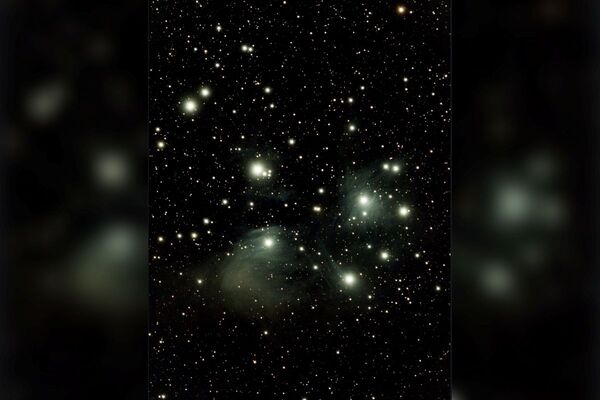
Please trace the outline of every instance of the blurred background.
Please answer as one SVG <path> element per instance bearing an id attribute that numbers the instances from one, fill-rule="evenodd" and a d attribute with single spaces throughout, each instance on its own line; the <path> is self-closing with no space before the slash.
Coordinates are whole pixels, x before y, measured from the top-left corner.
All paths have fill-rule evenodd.
<path id="1" fill-rule="evenodd" d="M 0 397 L 8 399 L 146 399 L 147 364 L 146 325 L 147 296 L 146 231 L 148 186 L 146 156 L 147 2 L 136 0 L 78 1 L 56 0 L 3 0 L 0 5 Z M 600 5 L 592 1 L 546 0 L 454 0 L 453 5 L 454 54 L 453 205 L 453 400 L 490 399 L 597 399 L 600 356 L 598 351 L 600 298 L 598 263 L 598 103 L 600 63 Z"/>
<path id="2" fill-rule="evenodd" d="M 3 0 L 0 4 L 0 179 L 0 399 L 141 399 L 146 397 L 146 297 L 147 279 L 146 256 L 147 185 L 146 156 L 146 48 L 147 2 L 141 1 Z"/>
<path id="3" fill-rule="evenodd" d="M 488 399 L 599 399 L 598 314 L 600 301 L 598 262 L 598 182 L 600 58 L 599 1 L 533 0 L 476 1 L 454 0 L 453 88 L 454 92 L 453 163 L 453 382 L 455 400 Z"/>

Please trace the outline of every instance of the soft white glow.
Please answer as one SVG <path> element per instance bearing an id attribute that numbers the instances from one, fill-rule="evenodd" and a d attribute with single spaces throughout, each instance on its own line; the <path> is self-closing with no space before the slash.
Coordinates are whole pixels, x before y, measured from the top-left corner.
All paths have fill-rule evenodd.
<path id="1" fill-rule="evenodd" d="M 381 254 L 381 258 L 384 260 L 388 260 L 390 256 L 388 252 L 384 251 Z"/>
<path id="2" fill-rule="evenodd" d="M 272 171 L 268 169 L 267 168 L 263 163 L 259 161 L 256 161 L 251 164 L 250 168 L 250 172 L 252 176 L 258 179 L 263 178 L 269 178 L 271 175 Z"/>
<path id="3" fill-rule="evenodd" d="M 254 176 L 262 176 L 265 171 L 265 169 L 263 165 L 261 163 L 257 162 L 255 163 L 253 163 L 251 167 L 251 171 Z"/>
<path id="4" fill-rule="evenodd" d="M 398 165 L 393 165 L 392 167 L 392 171 L 395 172 L 399 172 L 400 170 L 400 166 Z"/>
<path id="5" fill-rule="evenodd" d="M 401 206 L 399 210 L 399 212 L 400 216 L 405 217 L 409 215 L 410 211 L 410 209 L 406 206 Z"/>
<path id="6" fill-rule="evenodd" d="M 348 273 L 343 276 L 343 280 L 345 284 L 351 286 L 356 282 L 356 278 L 354 274 L 350 273 Z"/>
<path id="7" fill-rule="evenodd" d="M 166 145 L 166 144 L 163 140 L 159 140 L 156 145 L 158 149 L 164 149 Z"/>
<path id="8" fill-rule="evenodd" d="M 348 127 L 348 129 L 351 133 L 352 132 L 356 131 L 357 128 L 356 127 L 354 124 L 350 124 Z"/>
<path id="9" fill-rule="evenodd" d="M 296 143 L 295 139 L 291 138 L 288 140 L 288 144 L 290 145 L 294 145 Z"/>
<path id="10" fill-rule="evenodd" d="M 323 210 L 322 209 L 320 206 L 314 206 L 313 209 L 314 212 L 319 213 Z"/>
<path id="11" fill-rule="evenodd" d="M 207 98 L 210 97 L 211 93 L 211 90 L 209 88 L 205 87 L 203 87 L 202 89 L 201 87 L 200 93 L 203 98 Z"/>
<path id="12" fill-rule="evenodd" d="M 197 103 L 193 100 L 189 99 L 191 100 L 186 100 L 184 103 L 184 110 L 188 113 L 193 113 L 197 111 Z"/>
<path id="13" fill-rule="evenodd" d="M 274 240 L 271 238 L 266 238 L 264 241 L 264 246 L 268 248 L 270 248 L 274 246 Z"/>
<path id="14" fill-rule="evenodd" d="M 267 86 L 267 87 L 264 88 L 264 92 L 267 94 L 271 93 L 272 89 L 271 88 Z"/>
<path id="15" fill-rule="evenodd" d="M 358 200 L 360 205 L 366 206 L 369 202 L 369 200 L 368 196 L 364 195 L 361 195 Z"/>

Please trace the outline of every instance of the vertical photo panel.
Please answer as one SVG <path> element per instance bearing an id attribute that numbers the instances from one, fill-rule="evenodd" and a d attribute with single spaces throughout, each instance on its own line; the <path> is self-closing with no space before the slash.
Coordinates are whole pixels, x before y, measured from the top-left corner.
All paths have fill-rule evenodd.
<path id="1" fill-rule="evenodd" d="M 446 0 L 404 1 L 279 0 L 273 1 L 188 0 L 151 0 L 150 7 L 149 77 L 150 273 L 149 359 L 150 399 L 427 399 L 450 399 L 450 135 L 451 131 L 450 4 Z"/>

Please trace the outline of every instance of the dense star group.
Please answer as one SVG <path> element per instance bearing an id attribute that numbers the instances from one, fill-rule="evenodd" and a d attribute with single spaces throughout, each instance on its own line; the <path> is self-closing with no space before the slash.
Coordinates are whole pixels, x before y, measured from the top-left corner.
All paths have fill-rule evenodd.
<path id="1" fill-rule="evenodd" d="M 151 127 L 150 360 L 151 398 L 168 399 L 403 399 L 449 399 L 449 235 L 449 7 L 443 0 L 407 4 L 329 1 L 247 3 L 215 1 L 175 2 L 156 0 L 151 1 L 150 87 Z"/>

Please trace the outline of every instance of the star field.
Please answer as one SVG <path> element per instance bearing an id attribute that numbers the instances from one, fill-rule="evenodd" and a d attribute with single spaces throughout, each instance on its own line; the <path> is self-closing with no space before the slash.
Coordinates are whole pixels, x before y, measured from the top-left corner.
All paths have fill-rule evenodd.
<path id="1" fill-rule="evenodd" d="M 449 6 L 445 0 L 398 3 L 379 1 L 150 1 L 150 324 L 150 399 L 450 399 L 450 289 L 449 268 L 450 143 Z"/>

